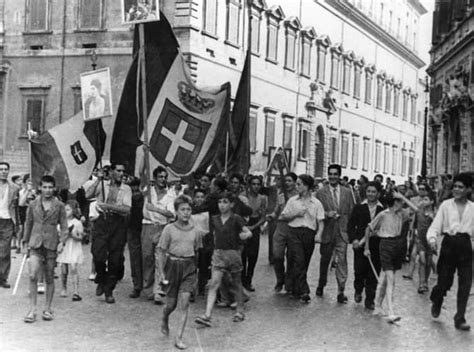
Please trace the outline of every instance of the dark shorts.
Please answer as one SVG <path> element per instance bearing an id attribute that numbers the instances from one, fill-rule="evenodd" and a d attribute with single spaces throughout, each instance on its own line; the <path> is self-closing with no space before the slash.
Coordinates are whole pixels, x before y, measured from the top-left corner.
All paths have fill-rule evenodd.
<path id="1" fill-rule="evenodd" d="M 237 250 L 227 250 L 215 249 L 212 258 L 212 269 L 225 272 L 236 273 L 241 272 L 243 268 L 241 254 L 241 252 Z"/>
<path id="2" fill-rule="evenodd" d="M 186 258 L 175 258 L 168 256 L 164 268 L 165 278 L 170 282 L 165 288 L 165 290 L 167 297 L 175 298 L 182 293 L 190 293 L 194 291 L 197 279 L 196 270 L 195 259 L 194 257 Z"/>
<path id="3" fill-rule="evenodd" d="M 53 260 L 55 261 L 57 257 L 57 251 L 48 249 L 43 246 L 34 249 L 30 249 L 29 254 L 30 256 L 34 256 L 38 257 L 41 261 L 45 262 L 47 260 Z"/>
<path id="4" fill-rule="evenodd" d="M 403 240 L 401 236 L 397 237 L 389 238 L 381 238 L 379 247 L 380 255 L 380 259 L 382 270 L 386 271 L 388 270 L 395 271 L 401 269 L 404 255 L 403 246 Z"/>

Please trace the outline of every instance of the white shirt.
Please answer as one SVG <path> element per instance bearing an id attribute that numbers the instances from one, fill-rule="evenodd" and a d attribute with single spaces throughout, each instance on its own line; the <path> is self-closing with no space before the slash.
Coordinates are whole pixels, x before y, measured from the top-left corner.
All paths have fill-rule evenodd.
<path id="1" fill-rule="evenodd" d="M 9 210 L 9 203 L 8 205 L 9 197 L 9 187 L 8 183 L 4 183 L 6 184 L 2 186 L 0 186 L 0 219 L 11 219 L 10 213 Z"/>
<path id="2" fill-rule="evenodd" d="M 281 215 L 284 218 L 291 218 L 288 222 L 288 226 L 295 228 L 300 227 L 305 227 L 316 231 L 318 222 L 324 220 L 324 210 L 323 206 L 319 200 L 311 196 L 307 199 L 301 199 L 299 195 L 297 195 L 290 198 L 287 203 Z M 306 210 L 305 211 L 303 216 L 297 216 L 302 209 Z"/>
<path id="3" fill-rule="evenodd" d="M 473 237 L 474 237 L 474 203 L 468 200 L 461 218 L 460 216 L 454 199 L 448 199 L 443 202 L 439 208 L 437 213 L 427 233 L 427 241 L 434 239 L 435 241 L 437 236 L 443 233 L 450 235 L 456 235 L 456 233 L 466 233 Z"/>
<path id="4" fill-rule="evenodd" d="M 152 187 L 150 191 L 151 200 L 151 204 L 162 209 L 167 210 L 174 214 L 175 213 L 174 206 L 174 201 L 176 197 L 173 193 L 166 191 L 165 195 L 159 200 L 158 199 L 156 188 Z M 147 203 L 147 199 L 145 199 L 143 210 L 143 224 L 155 224 L 166 225 L 170 219 L 157 212 L 153 211 L 149 211 L 146 207 Z"/>

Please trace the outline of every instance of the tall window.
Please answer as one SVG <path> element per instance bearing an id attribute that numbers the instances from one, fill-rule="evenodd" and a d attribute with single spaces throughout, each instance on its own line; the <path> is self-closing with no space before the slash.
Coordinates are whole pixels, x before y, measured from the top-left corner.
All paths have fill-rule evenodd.
<path id="1" fill-rule="evenodd" d="M 376 107 L 378 109 L 382 109 L 383 101 L 383 89 L 385 81 L 385 75 L 384 73 L 382 74 L 378 74 L 377 77 L 377 88 Z"/>
<path id="2" fill-rule="evenodd" d="M 380 141 L 376 141 L 375 148 L 375 160 L 374 171 L 376 172 L 380 172 L 381 168 L 381 160 L 382 156 L 381 151 L 381 143 Z"/>
<path id="3" fill-rule="evenodd" d="M 51 0 L 27 0 L 26 13 L 26 32 L 42 32 L 50 30 L 50 22 L 51 4 Z"/>
<path id="4" fill-rule="evenodd" d="M 394 92 L 393 115 L 397 117 L 399 116 L 399 102 L 401 85 L 400 83 L 396 83 L 398 84 L 394 85 Z"/>
<path id="5" fill-rule="evenodd" d="M 364 64 L 363 60 L 359 60 L 355 62 L 354 67 L 354 97 L 360 100 L 361 83 L 362 68 Z"/>
<path id="6" fill-rule="evenodd" d="M 310 150 L 310 134 L 308 130 L 306 125 L 303 123 L 300 124 L 299 143 L 299 159 L 303 160 L 307 160 L 309 158 Z"/>
<path id="7" fill-rule="evenodd" d="M 265 111 L 265 135 L 264 148 L 264 152 L 265 154 L 269 152 L 269 147 L 275 145 L 274 141 L 275 135 L 275 117 L 273 112 L 269 110 Z"/>
<path id="8" fill-rule="evenodd" d="M 338 155 L 337 141 L 337 137 L 333 136 L 330 139 L 330 160 L 333 164 L 338 162 L 337 153 Z"/>
<path id="9" fill-rule="evenodd" d="M 226 38 L 228 42 L 235 45 L 239 44 L 240 20 L 241 0 L 227 0 L 227 34 Z"/>
<path id="10" fill-rule="evenodd" d="M 74 115 L 78 113 L 78 112 L 82 110 L 82 103 L 81 90 L 80 85 L 77 85 L 72 87 L 73 97 L 73 113 Z"/>
<path id="11" fill-rule="evenodd" d="M 204 19 L 203 27 L 204 31 L 214 36 L 218 35 L 217 34 L 217 8 L 218 10 L 217 0 L 204 0 L 203 3 L 204 9 L 203 7 Z"/>
<path id="12" fill-rule="evenodd" d="M 326 38 L 318 38 L 316 42 L 317 44 L 317 79 L 321 82 L 325 82 L 325 78 L 326 62 L 327 49 L 330 43 L 328 39 Z"/>
<path id="13" fill-rule="evenodd" d="M 313 40 L 316 34 L 315 35 L 314 29 L 310 29 L 301 31 L 302 52 L 301 57 L 301 74 L 309 78 L 311 74 L 311 56 L 312 46 Z"/>
<path id="14" fill-rule="evenodd" d="M 275 9 L 267 11 L 267 52 L 266 57 L 267 61 L 274 62 L 272 63 L 277 63 L 278 53 L 278 44 L 279 24 L 283 17 L 283 13 L 279 7 Z"/>
<path id="15" fill-rule="evenodd" d="M 402 113 L 402 117 L 404 121 L 407 121 L 408 115 L 408 104 L 409 92 L 408 90 L 404 90 L 403 93 Z"/>
<path id="16" fill-rule="evenodd" d="M 331 87 L 335 89 L 339 89 L 339 77 L 340 63 L 342 51 L 340 46 L 336 46 L 336 47 L 331 48 L 331 78 L 330 83 Z"/>
<path id="17" fill-rule="evenodd" d="M 391 172 L 389 170 L 389 160 L 390 148 L 388 143 L 384 143 L 384 163 L 383 172 L 387 174 L 387 173 Z"/>
<path id="18" fill-rule="evenodd" d="M 407 161 L 407 151 L 404 149 L 402 149 L 402 156 L 401 169 L 401 173 L 400 171 L 401 176 L 405 176 L 406 175 Z"/>
<path id="19" fill-rule="evenodd" d="M 410 96 L 411 103 L 411 107 L 410 114 L 411 122 L 412 124 L 416 124 L 416 110 L 417 94 L 414 94 Z"/>
<path id="20" fill-rule="evenodd" d="M 251 31 L 252 29 L 251 36 L 251 49 L 252 53 L 257 54 L 261 53 L 260 52 L 260 41 L 261 19 L 261 12 L 258 10 L 252 8 Z"/>
<path id="21" fill-rule="evenodd" d="M 250 108 L 249 121 L 249 129 L 250 147 L 250 151 L 255 152 L 257 149 L 257 119 L 258 113 L 256 108 L 252 107 Z"/>
<path id="22" fill-rule="evenodd" d="M 385 112 L 387 113 L 391 113 L 391 105 L 393 89 L 393 80 L 391 79 L 386 81 L 386 91 L 385 108 Z"/>
<path id="23" fill-rule="evenodd" d="M 285 68 L 292 70 L 295 70 L 295 59 L 297 31 L 299 30 L 300 26 L 298 21 L 296 19 L 292 20 L 285 21 L 285 36 L 286 41 L 285 60 Z"/>
<path id="24" fill-rule="evenodd" d="M 366 67 L 365 72 L 366 70 L 366 74 L 365 99 L 365 103 L 370 105 L 372 101 L 372 86 L 373 74 L 375 70 L 372 65 L 372 67 Z"/>
<path id="25" fill-rule="evenodd" d="M 78 22 L 78 29 L 102 29 L 103 9 L 103 0 L 80 0 L 79 4 L 79 8 L 78 15 L 79 15 Z"/>
<path id="26" fill-rule="evenodd" d="M 292 120 L 287 117 L 288 118 L 284 118 L 283 123 L 283 148 L 292 148 L 293 125 L 293 124 Z"/>
<path id="27" fill-rule="evenodd" d="M 39 133 L 43 131 L 45 119 L 46 100 L 49 89 L 49 85 L 48 87 L 30 87 L 24 88 L 20 87 L 22 96 L 22 119 L 20 136 L 25 136 L 27 135 L 28 126 L 30 125 L 31 129 Z"/>
<path id="28" fill-rule="evenodd" d="M 364 138 L 363 143 L 363 169 L 364 171 L 368 171 L 369 167 L 370 153 L 370 140 L 366 138 Z"/>
<path id="29" fill-rule="evenodd" d="M 343 167 L 347 167 L 348 165 L 348 160 L 349 144 L 348 135 L 345 133 L 343 133 L 341 137 L 341 166 Z"/>
<path id="30" fill-rule="evenodd" d="M 415 158 L 414 151 L 410 150 L 409 154 L 408 165 L 408 174 L 409 176 L 413 176 L 415 173 Z"/>
<path id="31" fill-rule="evenodd" d="M 353 51 L 349 53 L 345 55 L 344 54 L 343 67 L 343 85 L 342 89 L 344 93 L 349 94 L 350 94 L 351 84 L 351 77 L 352 65 L 354 57 Z"/>
<path id="32" fill-rule="evenodd" d="M 356 169 L 358 168 L 359 154 L 359 137 L 355 135 L 353 135 L 352 138 L 352 162 L 351 167 L 352 169 Z"/>
<path id="33" fill-rule="evenodd" d="M 393 145 L 392 148 L 392 175 L 396 175 L 397 173 L 398 155 L 398 150 L 397 146 Z"/>

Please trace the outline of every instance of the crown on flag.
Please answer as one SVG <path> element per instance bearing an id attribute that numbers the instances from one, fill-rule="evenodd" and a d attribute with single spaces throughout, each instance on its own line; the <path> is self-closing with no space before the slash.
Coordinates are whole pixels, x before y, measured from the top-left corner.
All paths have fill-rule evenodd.
<path id="1" fill-rule="evenodd" d="M 178 83 L 179 101 L 189 110 L 193 112 L 202 114 L 210 109 L 215 106 L 215 101 L 211 99 L 202 98 L 194 88 L 185 82 L 182 81 Z"/>

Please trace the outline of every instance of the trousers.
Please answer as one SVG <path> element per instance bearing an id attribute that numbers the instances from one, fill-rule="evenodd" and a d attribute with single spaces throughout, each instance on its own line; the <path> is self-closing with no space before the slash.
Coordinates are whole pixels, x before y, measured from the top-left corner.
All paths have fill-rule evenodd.
<path id="1" fill-rule="evenodd" d="M 293 295 L 298 296 L 311 293 L 309 287 L 307 280 L 307 272 L 314 249 L 315 245 L 314 237 L 315 235 L 315 231 L 305 227 L 293 228 L 289 227 L 289 257 L 291 258 L 293 265 L 293 276 L 294 284 Z"/>
<path id="2" fill-rule="evenodd" d="M 148 292 L 145 293 L 150 296 L 152 295 L 157 296 L 160 289 L 160 283 L 161 279 L 159 270 L 160 264 L 158 258 L 159 249 L 158 248 L 158 244 L 160 237 L 165 225 L 155 224 L 143 224 L 142 227 L 141 239 L 142 249 L 142 264 L 143 286 L 143 290 Z"/>
<path id="3" fill-rule="evenodd" d="M 250 286 L 253 278 L 254 272 L 258 258 L 259 249 L 260 241 L 260 227 L 252 229 L 252 237 L 244 241 L 243 249 L 241 254 L 242 258 L 242 263 L 243 267 L 242 274 L 242 284 L 245 286 Z M 258 222 L 258 219 L 251 218 L 248 225 L 250 226 Z"/>
<path id="4" fill-rule="evenodd" d="M 7 281 L 10 272 L 11 264 L 11 241 L 13 236 L 14 230 L 14 222 L 10 219 L 0 219 L 0 282 Z"/>
<path id="5" fill-rule="evenodd" d="M 277 284 L 278 285 L 285 285 L 286 291 L 293 291 L 293 272 L 292 274 L 293 266 L 292 259 L 289 255 L 289 233 L 290 229 L 287 222 L 282 221 L 278 221 L 277 223 L 275 232 L 273 238 L 273 256 L 274 268 Z M 285 255 L 286 257 L 286 272 L 285 269 Z"/>
<path id="6" fill-rule="evenodd" d="M 440 253 L 437 265 L 438 280 L 431 293 L 430 298 L 435 304 L 441 305 L 446 294 L 450 289 L 453 283 L 455 270 L 457 270 L 458 276 L 457 307 L 457 311 L 454 317 L 455 324 L 465 323 L 465 316 L 466 308 L 470 292 L 472 281 L 472 246 L 469 234 L 460 234 L 453 236 L 445 234 L 442 241 Z"/>
<path id="7" fill-rule="evenodd" d="M 378 281 L 370 265 L 369 259 L 364 254 L 364 248 L 359 248 L 354 250 L 354 288 L 356 293 L 361 293 L 365 290 L 366 302 L 370 303 L 374 302 L 376 291 Z M 381 268 L 379 253 L 379 237 L 372 237 L 369 242 L 369 246 L 371 253 L 371 259 L 378 276 Z"/>
<path id="8" fill-rule="evenodd" d="M 339 234 L 334 241 L 326 243 L 321 243 L 320 248 L 320 253 L 321 257 L 320 262 L 320 273 L 318 285 L 320 287 L 325 287 L 327 283 L 327 275 L 329 266 L 333 253 L 335 254 L 336 266 L 336 278 L 338 286 L 338 292 L 343 293 L 345 288 L 345 284 L 347 279 L 348 270 L 347 265 L 347 244 Z"/>
<path id="9" fill-rule="evenodd" d="M 133 287 L 136 290 L 143 290 L 142 260 L 141 245 L 141 232 L 139 229 L 135 229 L 129 228 L 127 234 L 127 240 L 130 260 L 130 264 Z"/>

